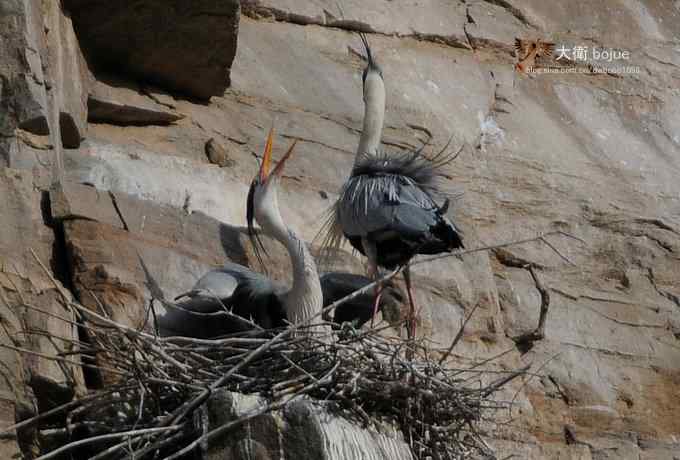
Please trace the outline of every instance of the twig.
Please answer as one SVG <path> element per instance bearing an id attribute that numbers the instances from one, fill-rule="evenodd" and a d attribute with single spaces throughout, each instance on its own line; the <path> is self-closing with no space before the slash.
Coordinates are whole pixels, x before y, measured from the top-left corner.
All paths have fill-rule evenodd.
<path id="1" fill-rule="evenodd" d="M 63 412 L 73 407 L 76 407 L 101 398 L 116 391 L 124 390 L 124 388 L 103 393 L 99 393 L 92 395 L 85 396 L 81 398 L 58 406 L 52 409 L 7 427 L 0 429 L 0 435 L 8 433 L 14 430 L 18 430 L 33 425 L 43 419 Z"/>
<path id="2" fill-rule="evenodd" d="M 448 358 L 455 347 L 462 337 L 466 326 L 474 313 L 480 305 L 480 303 L 477 303 L 470 312 L 467 316 L 459 329 L 458 333 L 457 333 L 448 349 L 440 359 L 438 363 L 441 366 Z"/>
<path id="3" fill-rule="evenodd" d="M 473 253 L 481 252 L 518 245 L 525 244 L 531 242 L 540 241 L 548 245 L 551 249 L 557 253 L 559 257 L 564 259 L 571 264 L 573 264 L 570 260 L 561 254 L 552 244 L 548 243 L 544 238 L 548 236 L 559 235 L 574 239 L 584 243 L 581 239 L 563 231 L 558 230 L 540 234 L 537 236 L 530 238 L 523 239 L 492 245 L 475 248 L 460 250 L 453 252 L 419 259 L 410 263 L 411 266 L 418 265 L 441 259 L 452 257 L 456 257 Z"/>
<path id="4" fill-rule="evenodd" d="M 153 433 L 176 431 L 184 427 L 180 425 L 173 425 L 168 427 L 156 428 L 151 428 L 127 431 L 125 432 L 105 434 L 77 441 L 72 442 L 50 452 L 35 459 L 36 460 L 48 460 L 57 456 L 62 453 L 67 452 L 83 445 L 90 444 L 105 440 L 126 437 L 143 435 Z"/>
<path id="5" fill-rule="evenodd" d="M 550 297 L 549 292 L 543 285 L 538 277 L 534 268 L 531 264 L 526 267 L 530 273 L 536 286 L 536 288 L 539 292 L 541 300 L 539 321 L 537 328 L 533 331 L 514 338 L 512 340 L 519 345 L 526 345 L 538 340 L 542 340 L 545 335 L 545 325 L 550 304 Z"/>
<path id="6" fill-rule="evenodd" d="M 125 376 L 125 373 L 112 368 L 96 365 L 90 365 L 78 361 L 70 360 L 58 356 L 54 356 L 35 351 L 0 343 L 0 347 L 26 354 L 32 355 L 49 360 L 77 366 L 81 366 L 100 370 L 104 370 L 121 376 Z"/>

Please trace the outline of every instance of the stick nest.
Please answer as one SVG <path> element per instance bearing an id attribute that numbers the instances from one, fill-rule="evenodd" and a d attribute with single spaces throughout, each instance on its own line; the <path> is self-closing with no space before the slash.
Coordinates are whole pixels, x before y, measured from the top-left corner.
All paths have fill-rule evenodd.
<path id="1" fill-rule="evenodd" d="M 305 396 L 323 403 L 325 408 L 364 427 L 375 427 L 386 420 L 398 426 L 416 459 L 495 458 L 478 428 L 483 421 L 492 421 L 496 411 L 509 405 L 494 400 L 494 393 L 527 369 L 511 372 L 486 371 L 481 367 L 489 361 L 457 369 L 442 363 L 442 353 L 432 352 L 425 342 L 385 335 L 385 329 L 356 330 L 347 324 L 333 331 L 328 327 L 291 327 L 284 330 L 251 330 L 216 340 L 205 340 L 177 337 L 162 338 L 117 324 L 77 305 L 77 310 L 89 337 L 89 345 L 81 350 L 85 362 L 98 369 L 108 383 L 104 387 L 34 420 L 41 430 L 63 433 L 61 445 L 39 458 L 61 458 L 66 452 L 95 459 L 166 459 L 197 458 L 208 443 L 259 415 L 282 408 L 293 400 Z M 218 389 L 262 396 L 267 403 L 221 426 L 205 426 L 199 416 L 210 396 Z"/>

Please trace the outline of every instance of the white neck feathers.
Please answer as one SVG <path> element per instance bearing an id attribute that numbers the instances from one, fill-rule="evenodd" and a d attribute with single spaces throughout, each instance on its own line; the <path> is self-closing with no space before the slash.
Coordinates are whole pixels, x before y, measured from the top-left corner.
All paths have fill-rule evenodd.
<path id="1" fill-rule="evenodd" d="M 361 134 L 355 162 L 365 155 L 375 156 L 378 152 L 380 144 L 384 122 L 385 106 L 385 88 L 383 79 L 378 72 L 368 71 L 364 84 L 364 99 L 365 107 L 362 134 Z"/>

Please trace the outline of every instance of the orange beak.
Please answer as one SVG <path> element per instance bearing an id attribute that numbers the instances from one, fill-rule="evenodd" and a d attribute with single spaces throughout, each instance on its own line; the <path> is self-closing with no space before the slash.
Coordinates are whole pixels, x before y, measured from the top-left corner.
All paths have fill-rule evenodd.
<path id="1" fill-rule="evenodd" d="M 283 168 L 285 163 L 291 155 L 297 142 L 297 139 L 292 143 L 288 150 L 271 172 L 270 172 L 272 160 L 273 140 L 274 129 L 272 127 L 268 135 L 262 162 L 259 173 L 261 183 L 265 183 L 271 177 L 278 177 L 282 174 Z"/>

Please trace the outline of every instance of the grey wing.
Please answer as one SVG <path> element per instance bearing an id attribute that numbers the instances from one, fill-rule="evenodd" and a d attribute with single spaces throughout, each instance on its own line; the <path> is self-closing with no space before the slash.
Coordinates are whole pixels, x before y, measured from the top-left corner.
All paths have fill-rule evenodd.
<path id="1" fill-rule="evenodd" d="M 239 281 L 239 287 L 243 288 L 252 295 L 263 295 L 273 293 L 280 295 L 287 290 L 285 285 L 273 281 L 263 274 L 253 271 L 247 267 L 231 262 L 227 262 L 220 270 L 236 277 Z"/>
<path id="2" fill-rule="evenodd" d="M 344 235 L 361 237 L 377 231 L 386 231 L 393 230 L 403 235 L 412 234 L 416 235 L 428 230 L 432 225 L 436 223 L 438 207 L 432 198 L 416 184 L 402 177 L 389 175 L 378 177 L 357 177 L 350 183 L 341 197 L 338 212 Z"/>
<path id="3" fill-rule="evenodd" d="M 192 311 L 205 312 L 217 311 L 222 308 L 222 304 L 228 305 L 237 289 L 247 287 L 250 291 L 267 292 L 273 289 L 272 283 L 264 276 L 238 264 L 228 262 L 223 267 L 211 270 L 201 277 L 194 285 L 191 290 L 176 297 L 175 300 L 184 299 L 181 303 L 183 307 Z"/>
<path id="4" fill-rule="evenodd" d="M 264 276 L 238 264 L 228 262 L 223 267 L 211 270 L 201 277 L 190 291 L 180 295 L 176 299 L 183 299 L 174 304 L 167 302 L 165 314 L 158 319 L 158 328 L 161 336 L 177 335 L 201 338 L 210 338 L 234 331 L 233 322 L 223 317 L 217 317 L 209 314 L 221 311 L 225 307 L 232 309 L 250 309 L 250 302 L 243 305 L 245 297 L 255 298 L 260 294 L 265 295 L 269 292 L 273 292 L 276 287 L 271 281 Z"/>
<path id="5" fill-rule="evenodd" d="M 181 295 L 176 298 L 185 297 L 193 298 L 199 296 L 216 297 L 222 299 L 230 298 L 240 281 L 231 273 L 216 269 L 207 273 L 197 281 L 190 291 Z"/>

